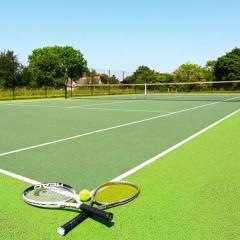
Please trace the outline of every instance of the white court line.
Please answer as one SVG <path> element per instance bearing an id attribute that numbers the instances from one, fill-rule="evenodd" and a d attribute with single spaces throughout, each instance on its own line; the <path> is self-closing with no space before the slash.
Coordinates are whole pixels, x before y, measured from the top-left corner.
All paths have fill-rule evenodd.
<path id="1" fill-rule="evenodd" d="M 170 111 L 164 111 L 158 110 L 160 111 L 154 110 L 147 110 L 141 109 L 143 110 L 139 109 L 129 109 L 113 108 L 91 108 L 93 107 L 89 108 L 83 107 L 84 108 L 78 107 L 72 106 L 74 107 L 68 107 L 73 109 L 76 108 L 91 110 L 97 110 L 112 111 L 120 111 L 135 112 L 140 112 L 155 113 L 170 113 Z"/>
<path id="2" fill-rule="evenodd" d="M 184 144 L 195 138 L 201 134 L 205 132 L 210 129 L 219 124 L 225 120 L 240 112 L 240 109 L 238 109 L 238 110 L 228 115 L 212 124 L 196 133 L 180 142 L 173 146 L 169 148 L 155 156 L 135 167 L 130 170 L 111 180 L 112 181 L 117 181 L 121 180 L 134 173 L 152 163 L 162 157 L 169 153 L 178 148 Z"/>
<path id="3" fill-rule="evenodd" d="M 217 121 L 203 129 L 187 138 L 173 146 L 169 148 L 150 159 L 144 162 L 130 170 L 111 180 L 112 181 L 117 181 L 121 180 L 134 173 L 150 164 L 169 153 L 170 152 L 176 149 L 205 132 L 210 129 L 219 124 L 225 120 L 240 112 L 240 109 L 239 109 L 234 112 Z M 39 184 L 40 182 L 33 180 L 17 174 L 1 169 L 0 168 L 0 173 L 4 174 L 9 176 L 34 185 Z"/>
<path id="4" fill-rule="evenodd" d="M 123 103 L 127 103 L 142 101 L 146 101 L 144 100 L 136 100 L 132 99 L 134 100 L 130 100 L 118 101 L 115 100 L 112 102 L 107 101 L 109 102 L 98 103 L 90 104 L 81 105 L 81 106 L 86 107 L 96 106 L 101 105 L 109 105 Z"/>
<path id="5" fill-rule="evenodd" d="M 0 169 L 0 173 L 1 173 L 8 176 L 18 179 L 25 182 L 29 183 L 33 185 L 36 185 L 40 183 L 40 182 L 33 180 L 29 178 L 27 178 L 23 176 L 7 171 L 2 169 Z"/>
<path id="6" fill-rule="evenodd" d="M 130 109 L 112 108 L 102 108 L 84 107 L 84 105 L 82 106 L 69 106 L 63 107 L 65 106 L 46 105 L 47 106 L 42 105 L 38 105 L 34 104 L 35 105 L 25 104 L 23 105 L 19 104 L 13 105 L 15 104 L 4 104 L 7 106 L 11 106 L 16 107 L 14 106 L 21 107 L 32 107 L 49 108 L 66 109 L 77 109 L 96 110 L 111 111 L 115 111 L 132 112 L 139 112 L 156 113 L 170 113 L 170 111 L 164 111 L 158 110 L 160 111 L 154 110 L 147 110 L 141 109 L 143 110 L 135 109 Z"/>
<path id="7" fill-rule="evenodd" d="M 137 102 L 141 101 L 145 101 L 146 100 L 132 100 L 116 101 L 116 100 L 112 102 L 107 101 L 109 102 L 97 103 L 91 104 L 87 104 L 79 106 L 80 107 L 88 107 L 102 105 L 108 105 L 124 103 L 136 102 L 137 101 Z M 30 104 L 26 104 L 10 103 L 6 103 L 8 104 L 3 104 L 1 105 L 14 106 L 32 106 L 32 107 L 36 106 L 43 107 L 43 106 L 47 108 L 48 107 L 65 108 L 61 106 L 52 106 L 48 105 L 44 106 L 45 105 Z"/>
<path id="8" fill-rule="evenodd" d="M 47 106 L 42 105 L 32 104 L 17 104 L 7 103 L 9 104 L 5 104 L 2 106 L 6 106 L 21 107 L 34 107 L 49 108 L 64 108 L 66 107 L 57 106 L 45 105 Z"/>
<path id="9" fill-rule="evenodd" d="M 47 102 L 53 102 L 62 101 L 65 99 L 61 98 L 51 98 L 45 99 L 45 98 L 43 99 L 26 99 L 20 100 L 22 99 L 12 100 L 6 100 L 0 101 L 0 105 L 3 104 L 3 105 L 7 103 L 31 103 L 40 102 L 38 103 Z"/>
<path id="10" fill-rule="evenodd" d="M 86 133 L 81 134 L 66 138 L 61 139 L 32 146 L 15 150 L 10 151 L 2 153 L 0 153 L 0 157 L 16 153 L 26 151 L 32 149 L 38 148 L 54 144 L 71 140 L 91 135 L 98 133 L 104 132 L 124 127 L 141 123 L 157 119 L 169 116 L 174 115 L 185 112 L 201 108 L 216 104 L 221 103 L 223 102 L 214 102 L 212 103 L 206 104 L 197 106 L 190 108 L 177 111 L 149 118 L 131 122 L 107 128 L 101 129 Z M 227 100 L 225 101 L 228 101 L 234 99 L 232 98 Z"/>

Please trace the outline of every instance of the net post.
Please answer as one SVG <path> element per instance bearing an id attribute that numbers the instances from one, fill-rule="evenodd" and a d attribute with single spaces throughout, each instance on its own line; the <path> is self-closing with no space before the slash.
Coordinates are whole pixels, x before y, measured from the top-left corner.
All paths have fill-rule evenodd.
<path id="1" fill-rule="evenodd" d="M 68 95 L 67 90 L 67 83 L 68 79 L 66 78 L 65 77 L 64 86 L 64 96 L 66 100 L 67 98 L 67 93 Z"/>
<path id="2" fill-rule="evenodd" d="M 44 88 L 45 92 L 45 98 L 48 98 L 47 86 L 46 84 Z"/>
<path id="3" fill-rule="evenodd" d="M 15 99 L 15 64 L 14 53 L 12 56 L 12 97 L 14 101 Z"/>
<path id="4" fill-rule="evenodd" d="M 146 100 L 147 94 L 147 84 L 145 82 L 144 87 L 144 96 Z"/>
<path id="5" fill-rule="evenodd" d="M 94 84 L 94 75 L 93 77 L 94 73 L 94 69 L 92 67 L 91 72 L 91 80 L 90 84 Z"/>

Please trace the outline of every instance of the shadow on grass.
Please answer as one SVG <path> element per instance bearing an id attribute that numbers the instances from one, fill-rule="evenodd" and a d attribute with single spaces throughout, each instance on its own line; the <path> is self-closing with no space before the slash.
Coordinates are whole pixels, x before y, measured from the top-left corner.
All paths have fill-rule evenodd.
<path id="1" fill-rule="evenodd" d="M 92 219 L 104 225 L 109 228 L 113 226 L 114 226 L 115 223 L 112 221 L 110 221 L 110 222 L 96 215 L 92 215 L 94 214 L 90 215 L 87 216 L 89 217 L 85 217 L 87 218 L 82 221 L 84 221 L 88 218 L 90 217 Z M 63 210 L 71 212 L 75 212 L 79 214 L 83 212 L 80 209 L 80 211 L 76 209 L 62 209 Z M 61 209 L 57 209 L 60 210 L 61 210 Z"/>
<path id="2" fill-rule="evenodd" d="M 114 226 L 115 223 L 112 221 L 110 222 L 99 217 L 95 215 L 91 215 L 90 217 L 94 220 L 110 228 L 110 227 Z"/>
<path id="3" fill-rule="evenodd" d="M 87 219 L 89 217 L 94 220 L 104 225 L 109 228 L 113 226 L 114 226 L 115 223 L 112 221 L 110 222 L 106 220 L 101 218 L 101 217 L 95 215 L 91 215 L 86 218 Z M 78 209 L 62 208 L 44 208 L 45 209 L 51 210 L 53 211 L 57 211 L 55 210 L 60 211 L 58 210 L 62 211 L 73 212 L 79 214 L 82 212 L 82 211 Z M 41 207 L 37 206 L 33 206 L 40 209 L 44 209 Z"/>

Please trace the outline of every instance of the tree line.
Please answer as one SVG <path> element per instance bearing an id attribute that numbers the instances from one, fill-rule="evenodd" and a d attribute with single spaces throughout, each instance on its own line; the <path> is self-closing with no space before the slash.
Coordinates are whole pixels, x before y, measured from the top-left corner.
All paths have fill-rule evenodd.
<path id="1" fill-rule="evenodd" d="M 185 63 L 181 65 L 172 73 L 164 73 L 153 70 L 146 66 L 139 66 L 132 75 L 126 77 L 120 81 L 115 75 L 110 76 L 106 74 L 102 74 L 89 69 L 87 61 L 79 50 L 69 46 L 53 46 L 35 49 L 28 57 L 28 65 L 24 66 L 13 51 L 7 50 L 0 52 L 0 88 L 28 87 L 32 88 L 37 87 L 49 86 L 56 87 L 62 87 L 64 83 L 64 80 L 69 79 L 75 81 L 84 76 L 93 79 L 97 75 L 100 79 L 102 84 L 119 84 L 117 83 L 127 84 L 138 83 L 177 82 L 210 81 L 240 80 L 240 48 L 236 48 L 215 60 L 209 60 L 204 67 L 193 63 Z"/>

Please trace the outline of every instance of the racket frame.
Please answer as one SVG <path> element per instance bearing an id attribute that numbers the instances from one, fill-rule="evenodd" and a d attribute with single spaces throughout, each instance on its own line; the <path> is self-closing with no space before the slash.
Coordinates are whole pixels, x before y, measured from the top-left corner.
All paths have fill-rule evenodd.
<path id="1" fill-rule="evenodd" d="M 25 202 L 31 205 L 39 207 L 48 208 L 79 208 L 82 203 L 79 199 L 79 198 L 74 189 L 70 186 L 66 184 L 60 183 L 42 183 L 44 184 L 39 184 L 32 186 L 28 188 L 23 192 L 23 196 L 22 196 Z M 46 202 L 40 201 L 30 200 L 27 196 L 28 193 L 38 189 L 43 188 L 50 189 L 51 187 L 58 188 L 62 188 L 68 191 L 70 193 L 69 194 L 65 196 L 69 196 L 69 199 L 63 201 L 53 202 Z M 67 202 L 71 200 L 77 201 L 75 203 Z M 66 194 L 61 193 L 61 194 L 65 195 Z"/>
<path id="2" fill-rule="evenodd" d="M 97 205 L 99 209 L 106 209 L 117 206 L 125 204 L 133 200 L 139 195 L 140 191 L 140 190 L 139 186 L 134 183 L 126 181 L 112 181 L 110 182 L 109 182 L 102 184 L 95 189 L 92 193 L 93 198 L 92 202 Z M 126 185 L 131 186 L 137 189 L 136 193 L 130 197 L 128 198 L 122 199 L 111 204 L 110 204 L 103 202 L 97 201 L 96 202 L 95 197 L 99 189 L 103 188 L 109 185 Z"/>

